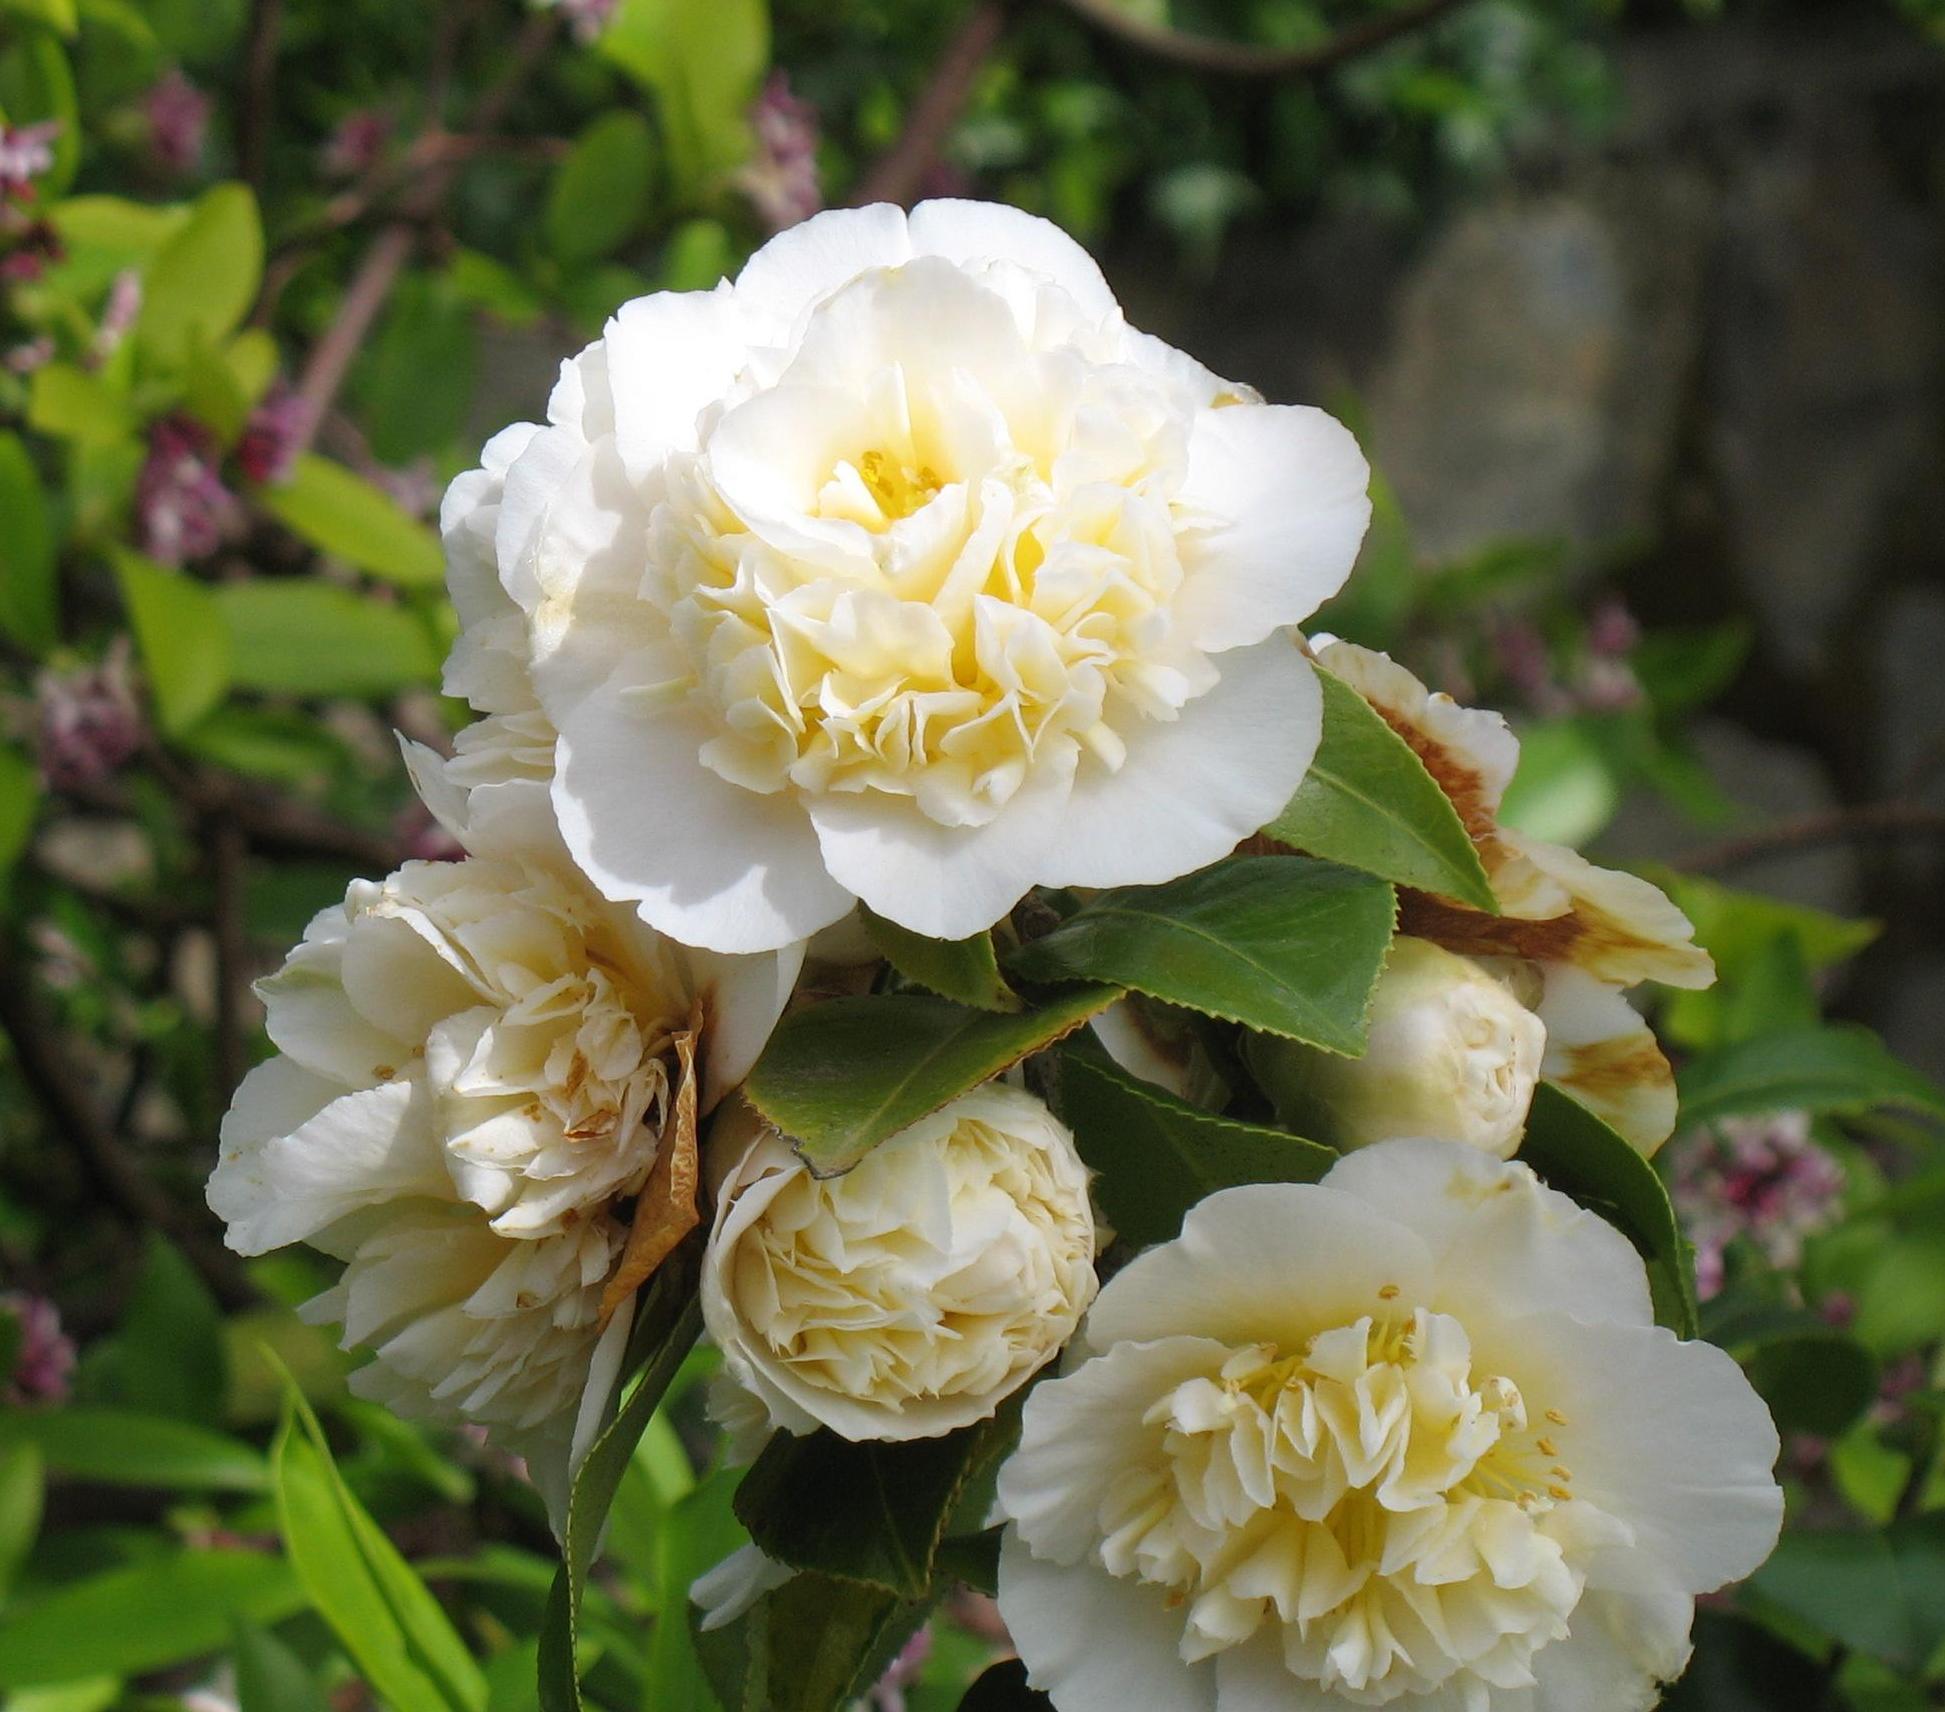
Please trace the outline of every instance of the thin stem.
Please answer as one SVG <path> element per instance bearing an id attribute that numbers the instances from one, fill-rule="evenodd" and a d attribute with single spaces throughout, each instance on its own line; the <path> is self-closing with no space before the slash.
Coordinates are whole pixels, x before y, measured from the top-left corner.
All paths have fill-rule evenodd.
<path id="1" fill-rule="evenodd" d="M 1773 855 L 1831 844 L 1916 836 L 1945 836 L 1945 810 L 1908 802 L 1892 801 L 1816 812 L 1704 846 L 1676 859 L 1672 865 L 1683 872 L 1703 874 L 1727 871 Z"/>
<path id="2" fill-rule="evenodd" d="M 282 17 L 282 0 L 252 0 L 244 65 L 244 81 L 238 153 L 243 178 L 260 193 L 264 187 L 267 171 L 269 141 L 273 128 L 275 93 L 275 68 Z"/>
<path id="3" fill-rule="evenodd" d="M 1004 34 L 1008 11 L 1005 0 L 979 0 L 941 56 L 927 85 L 914 104 L 899 138 L 865 175 L 852 197 L 853 205 L 861 206 L 879 202 L 907 204 L 917 195 L 970 98 L 980 71 Z"/>

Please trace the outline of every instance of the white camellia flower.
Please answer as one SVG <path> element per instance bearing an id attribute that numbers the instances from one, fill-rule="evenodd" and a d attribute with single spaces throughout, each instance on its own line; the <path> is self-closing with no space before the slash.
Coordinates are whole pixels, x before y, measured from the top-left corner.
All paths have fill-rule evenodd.
<path id="1" fill-rule="evenodd" d="M 844 1176 L 816 1178 L 781 1135 L 744 1110 L 725 1113 L 710 1142 L 723 1178 L 702 1281 L 704 1323 L 724 1354 L 727 1372 L 765 1406 L 773 1426 L 802 1435 L 823 1424 L 850 1440 L 935 1437 L 983 1419 L 1061 1349 L 1095 1294 L 1095 1238 L 1085 1170 L 1066 1131 L 1039 1100 L 1020 1090 L 989 1083 L 882 1143 Z"/>
<path id="2" fill-rule="evenodd" d="M 1188 1213 L 1181 1238 L 1140 1256 L 1104 1288 L 1063 1372 L 1028 1398 L 1021 1444 L 1000 1471 L 1000 1608 L 1033 1682 L 1067 1712 L 1324 1712 L 1391 1705 L 1403 1712 L 1645 1712 L 1688 1659 L 1694 1596 L 1750 1573 L 1775 1545 L 1784 1505 L 1770 1471 L 1780 1444 L 1763 1405 L 1730 1356 L 1654 1327 L 1643 1264 L 1619 1233 L 1514 1165 L 1451 1142 L 1392 1142 L 1348 1156 L 1318 1185 L 1253 1185 L 1219 1192 Z"/>
<path id="3" fill-rule="evenodd" d="M 1391 1140 L 1437 1134 L 1507 1159 L 1518 1149 L 1546 1050 L 1547 1032 L 1540 1018 L 1501 981 L 1472 961 L 1419 939 L 1399 935 L 1393 942 L 1371 1002 L 1366 1051 L 1355 1059 L 1271 1036 L 1248 1036 L 1244 1056 L 1282 1119 L 1306 1135 L 1344 1150 Z"/>
<path id="4" fill-rule="evenodd" d="M 936 202 L 824 213 L 778 236 L 717 290 L 637 299 L 564 371 L 543 427 L 508 429 L 450 493 L 442 516 L 465 630 L 447 685 L 496 718 L 539 710 L 558 736 L 553 798 L 568 847 L 597 887 L 683 942 L 749 952 L 807 937 L 863 901 L 913 931 L 954 938 L 988 927 L 1033 886 L 1159 882 L 1216 860 L 1282 808 L 1305 772 L 1320 730 L 1320 692 L 1288 631 L 1340 586 L 1368 520 L 1367 466 L 1346 430 L 1316 409 L 1269 405 L 1127 325 L 1092 259 L 1049 223 L 997 205 Z"/>
<path id="5" fill-rule="evenodd" d="M 451 863 L 410 863 L 381 883 L 353 882 L 344 904 L 320 913 L 281 970 L 258 985 L 277 1055 L 247 1075 L 226 1118 L 208 1197 L 236 1251 L 251 1255 L 303 1240 L 348 1262 L 339 1284 L 306 1310 L 313 1319 L 343 1322 L 346 1346 L 370 1346 L 377 1360 L 352 1376 L 353 1389 L 412 1415 L 477 1420 L 508 1431 L 557 1478 L 583 1394 L 607 1389 L 590 1383 L 605 1323 L 614 1359 L 629 1316 L 613 1300 L 631 1232 L 625 1216 L 669 1145 L 686 1145 L 693 1184 L 694 1114 L 746 1073 L 781 1011 L 796 972 L 798 951 L 740 958 L 693 952 L 664 939 L 629 910 L 597 898 L 573 872 L 498 854 Z"/>

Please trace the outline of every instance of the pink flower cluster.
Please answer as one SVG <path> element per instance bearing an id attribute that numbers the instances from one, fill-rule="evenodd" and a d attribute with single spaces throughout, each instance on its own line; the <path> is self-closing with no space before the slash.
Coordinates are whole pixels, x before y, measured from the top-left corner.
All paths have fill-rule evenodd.
<path id="1" fill-rule="evenodd" d="M 0 1401 L 15 1408 L 39 1404 L 57 1405 L 66 1401 L 77 1354 L 73 1342 L 62 1332 L 58 1310 L 50 1300 L 20 1292 L 0 1293 L 0 1315 L 12 1319 L 19 1329 L 10 1371 L 0 1378 Z"/>
<path id="2" fill-rule="evenodd" d="M 212 108 L 212 100 L 177 68 L 173 68 L 150 89 L 144 101 L 150 147 L 155 159 L 165 170 L 177 175 L 191 174 L 202 160 Z"/>
<path id="3" fill-rule="evenodd" d="M 59 120 L 51 120 L 16 128 L 0 124 L 0 284 L 27 283 L 39 278 L 45 267 L 61 258 L 62 248 L 54 228 L 34 210 L 40 194 L 36 180 L 53 167 L 55 142 L 61 129 Z"/>
<path id="4" fill-rule="evenodd" d="M 138 537 L 143 551 L 160 562 L 177 565 L 209 556 L 242 527 L 241 507 L 218 473 L 222 453 L 214 436 L 204 425 L 187 416 L 171 415 L 150 425 L 148 453 L 137 480 L 135 506 Z"/>
<path id="5" fill-rule="evenodd" d="M 822 194 L 816 158 L 820 132 L 817 108 L 793 93 L 786 74 L 778 70 L 771 75 L 748 114 L 756 143 L 754 156 L 739 174 L 738 185 L 773 232 L 793 226 L 822 209 Z"/>
<path id="6" fill-rule="evenodd" d="M 1513 619 L 1500 624 L 1490 636 L 1494 661 L 1507 681 L 1535 713 L 1548 718 L 1578 712 L 1605 713 L 1623 711 L 1639 703 L 1642 691 L 1629 659 L 1640 640 L 1639 625 L 1621 601 L 1609 599 L 1590 616 L 1581 651 L 1561 671 L 1540 628 L 1528 619 Z"/>
<path id="7" fill-rule="evenodd" d="M 71 672 L 44 672 L 37 683 L 38 764 L 50 789 L 69 790 L 104 780 L 140 749 L 145 734 L 140 707 L 131 681 L 128 639 L 120 636 L 99 663 Z"/>
<path id="8" fill-rule="evenodd" d="M 1728 1119 L 1678 1144 L 1671 1194 L 1696 1253 L 1698 1291 L 1705 1300 L 1720 1292 L 1724 1279 L 1726 1249 L 1739 1238 L 1750 1241 L 1773 1267 L 1789 1268 L 1801 1261 L 1804 1238 L 1834 1222 L 1845 1183 L 1838 1163 L 1811 1138 L 1809 1117 L 1800 1111 L 1762 1117 Z"/>

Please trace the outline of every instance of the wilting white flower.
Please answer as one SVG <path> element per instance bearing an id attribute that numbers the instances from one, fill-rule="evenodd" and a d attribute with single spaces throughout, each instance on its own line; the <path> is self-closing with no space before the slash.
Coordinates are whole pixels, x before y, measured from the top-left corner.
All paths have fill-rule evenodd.
<path id="1" fill-rule="evenodd" d="M 1401 894 L 1400 930 L 1480 960 L 1507 960 L 1494 970 L 1518 981 L 1517 964 L 1537 990 L 1532 1001 L 1549 1034 L 1542 1076 L 1571 1092 L 1645 1153 L 1653 1153 L 1670 1133 L 1676 1116 L 1673 1075 L 1652 1033 L 1622 995 L 1622 988 L 1649 981 L 1685 988 L 1707 987 L 1715 977 L 1710 955 L 1694 943 L 1692 923 L 1659 888 L 1635 875 L 1599 867 L 1569 848 L 1531 837 L 1499 822 L 1499 806 L 1518 763 L 1519 743 L 1500 714 L 1460 706 L 1381 653 L 1333 640 L 1319 649 L 1319 663 L 1354 687 L 1408 743 L 1451 800 L 1483 863 L 1501 912 L 1493 916 L 1414 891 Z"/>
<path id="2" fill-rule="evenodd" d="M 1320 1185 L 1255 1185 L 1219 1192 L 1188 1213 L 1181 1238 L 1141 1255 L 1103 1289 L 1064 1373 L 1028 1398 L 1021 1445 L 1000 1471 L 1000 1607 L 1031 1677 L 1066 1712 L 1257 1712 L 1393 1705 L 1410 1712 L 1644 1712 L 1687 1660 L 1694 1597 L 1755 1569 L 1777 1539 L 1783 1498 L 1770 1473 L 1779 1442 L 1763 1405 L 1728 1355 L 1653 1326 L 1644 1268 L 1625 1238 L 1515 1165 L 1448 1142 L 1392 1142 L 1348 1156 Z"/>
<path id="3" fill-rule="evenodd" d="M 852 1440 L 935 1437 L 981 1419 L 1059 1351 L 1093 1297 L 1095 1236 L 1084 1169 L 1068 1133 L 1037 1098 L 1016 1089 L 987 1084 L 881 1144 L 842 1177 L 816 1178 L 780 1134 L 743 1114 L 750 1143 L 739 1149 L 730 1112 L 711 1137 L 724 1178 L 702 1280 L 703 1316 L 732 1376 L 766 1405 L 773 1425 L 801 1435 L 821 1424 Z"/>
<path id="4" fill-rule="evenodd" d="M 988 927 L 1032 886 L 1160 882 L 1218 858 L 1281 809 L 1306 769 L 1320 728 L 1318 687 L 1287 633 L 1343 582 L 1368 517 L 1367 466 L 1347 432 L 1319 410 L 1269 405 L 1127 325 L 1093 261 L 1052 225 L 1001 206 L 940 202 L 824 213 L 771 240 L 730 285 L 628 303 L 561 377 L 543 428 L 508 429 L 447 498 L 444 531 L 475 554 L 453 577 L 465 628 L 448 683 L 485 712 L 511 711 L 529 684 L 559 735 L 554 800 L 569 849 L 597 886 L 684 942 L 745 952 L 809 936 L 863 900 L 909 929 L 950 938 Z"/>
<path id="5" fill-rule="evenodd" d="M 1284 1120 L 1308 1136 L 1346 1150 L 1395 1139 L 1439 1135 L 1506 1159 L 1518 1149 L 1548 1040 L 1542 1020 L 1501 981 L 1472 961 L 1419 939 L 1395 938 L 1371 1002 L 1366 1052 L 1356 1059 L 1268 1036 L 1248 1037 L 1247 1060 Z"/>
<path id="6" fill-rule="evenodd" d="M 245 1077 L 226 1120 L 208 1195 L 234 1249 L 250 1255 L 302 1240 L 348 1261 L 340 1282 L 306 1312 L 344 1325 L 346 1344 L 370 1346 L 377 1359 L 354 1375 L 353 1388 L 411 1415 L 471 1419 L 542 1438 L 563 1451 L 606 1324 L 626 1326 L 613 1298 L 630 1231 L 624 1215 L 669 1145 L 694 1147 L 693 1114 L 745 1074 L 779 1013 L 796 971 L 795 952 L 737 959 L 683 949 L 593 893 L 571 871 L 496 853 L 453 863 L 410 863 L 381 883 L 354 881 L 343 904 L 320 913 L 281 970 L 258 985 L 277 1055 Z"/>

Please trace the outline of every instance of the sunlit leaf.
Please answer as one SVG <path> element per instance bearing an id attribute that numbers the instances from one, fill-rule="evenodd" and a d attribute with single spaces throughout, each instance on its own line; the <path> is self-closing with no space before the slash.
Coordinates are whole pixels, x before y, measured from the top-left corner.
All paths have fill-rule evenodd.
<path id="1" fill-rule="evenodd" d="M 380 697 L 437 681 L 440 658 L 425 625 L 410 610 L 315 579 L 255 579 L 221 585 L 214 593 L 217 608 L 230 634 L 232 681 L 236 686 L 303 696 Z"/>
<path id="2" fill-rule="evenodd" d="M 117 1409 L 74 1406 L 55 1410 L 13 1412 L 0 1417 L 0 1450 L 34 1449 L 52 1475 L 107 1484 L 181 1491 L 260 1492 L 268 1489 L 268 1468 L 262 1453 L 242 1440 L 178 1419 Z"/>
<path id="3" fill-rule="evenodd" d="M 230 686 L 230 636 L 211 591 L 195 580 L 124 549 L 115 551 L 113 563 L 163 730 L 173 736 L 189 728 L 221 700 Z"/>
<path id="4" fill-rule="evenodd" d="M 373 575 L 407 587 L 436 586 L 443 578 L 444 560 L 436 536 L 378 488 L 342 466 L 313 454 L 299 456 L 286 480 L 257 491 L 256 500 L 290 530 L 313 545 Z"/>
<path id="5" fill-rule="evenodd" d="M 166 242 L 146 272 L 135 337 L 164 361 L 181 362 L 198 346 L 217 347 L 242 319 L 256 296 L 263 263 L 263 234 L 255 197 L 247 186 L 232 183 L 216 185 L 197 200 L 186 223 Z"/>
<path id="6" fill-rule="evenodd" d="M 543 224 L 551 250 L 564 264 L 577 265 L 613 254 L 641 224 L 647 211 L 655 164 L 654 136 L 646 120 L 637 112 L 621 107 L 599 116 L 582 131 L 552 177 Z"/>

